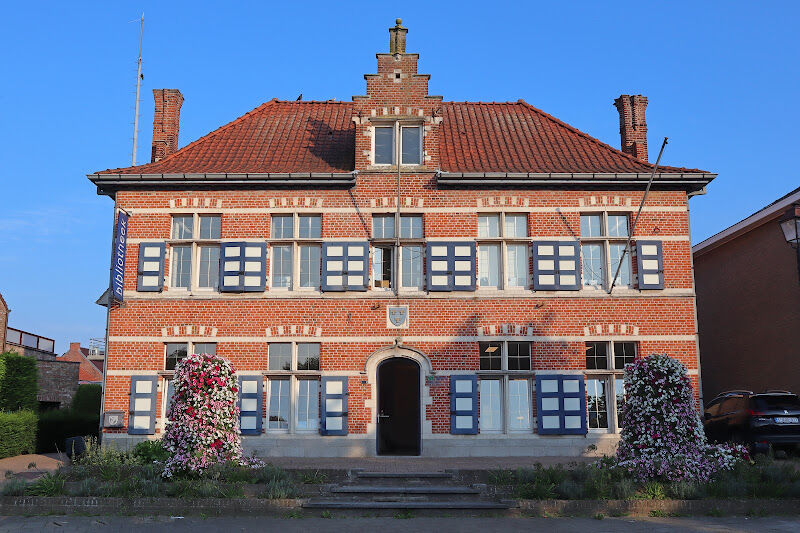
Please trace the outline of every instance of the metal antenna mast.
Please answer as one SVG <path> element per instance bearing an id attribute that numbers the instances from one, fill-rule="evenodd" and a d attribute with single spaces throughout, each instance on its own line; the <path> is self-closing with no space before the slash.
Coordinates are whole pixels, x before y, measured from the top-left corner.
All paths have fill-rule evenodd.
<path id="1" fill-rule="evenodd" d="M 646 200 L 650 190 L 662 156 L 665 148 L 668 143 L 668 139 L 666 136 L 663 141 L 655 164 L 652 171 L 636 215 L 631 226 L 626 244 L 617 266 L 613 280 L 607 294 L 611 294 L 615 286 L 621 270 L 622 265 L 626 255 L 630 255 L 630 247 L 632 238 L 637 224 Z"/>
<path id="2" fill-rule="evenodd" d="M 132 166 L 137 166 L 137 160 L 138 129 L 139 115 L 140 91 L 142 76 L 142 40 L 143 34 L 144 14 L 142 13 L 140 20 L 140 31 L 139 48 L 137 72 L 136 93 L 135 108 L 133 137 L 132 160 Z"/>

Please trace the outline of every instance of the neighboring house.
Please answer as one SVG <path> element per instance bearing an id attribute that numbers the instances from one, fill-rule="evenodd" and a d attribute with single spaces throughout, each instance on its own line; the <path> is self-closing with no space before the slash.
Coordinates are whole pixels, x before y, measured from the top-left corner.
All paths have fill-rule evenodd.
<path id="1" fill-rule="evenodd" d="M 622 152 L 522 101 L 501 103 L 449 102 L 428 93 L 429 76 L 417 73 L 418 54 L 405 53 L 406 28 L 390 28 L 390 53 L 377 54 L 378 73 L 366 75 L 366 94 L 351 101 L 271 101 L 178 150 L 179 117 L 183 96 L 175 89 L 156 90 L 151 164 L 103 171 L 88 178 L 129 215 L 123 305 L 113 301 L 109 315 L 104 410 L 119 413 L 120 426 L 106 428 L 103 443 L 120 446 L 162 435 L 175 365 L 190 352 L 216 353 L 229 359 L 239 375 L 243 446 L 272 455 L 341 456 L 400 454 L 433 456 L 536 455 L 581 455 L 593 444 L 608 454 L 619 439 L 624 365 L 638 357 L 664 352 L 684 362 L 698 390 L 698 358 L 687 200 L 716 176 L 706 171 L 660 166 L 633 237 L 634 258 L 626 258 L 611 297 L 609 287 L 654 165 L 648 162 L 644 96 L 618 97 Z"/>
<path id="2" fill-rule="evenodd" d="M 800 283 L 798 250 L 789 244 L 780 222 L 787 212 L 800 207 L 800 187 L 750 216 L 693 247 L 704 397 L 708 401 L 721 392 L 740 389 L 760 392 L 771 389 L 784 389 L 800 394 Z"/>
<path id="3" fill-rule="evenodd" d="M 92 383 L 97 384 L 102 384 L 103 379 L 102 368 L 102 358 L 99 359 L 99 368 L 97 364 L 98 361 L 97 356 L 92 353 L 89 348 L 84 348 L 80 346 L 80 342 L 71 342 L 69 350 L 58 358 L 60 360 L 76 362 L 80 363 L 79 376 L 79 384 L 86 384 Z M 95 356 L 95 359 L 90 358 Z"/>
<path id="4" fill-rule="evenodd" d="M 38 391 L 37 398 L 41 408 L 46 409 L 69 407 L 78 385 L 79 369 L 79 364 L 69 361 L 59 360 L 54 352 L 54 341 L 55 340 L 7 326 L 3 351 L 10 351 L 36 359 L 38 372 Z"/>

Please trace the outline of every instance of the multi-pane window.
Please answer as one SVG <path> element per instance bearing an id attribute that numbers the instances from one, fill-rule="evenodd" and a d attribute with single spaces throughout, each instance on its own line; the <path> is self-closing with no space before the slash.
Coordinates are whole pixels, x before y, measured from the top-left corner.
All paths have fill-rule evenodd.
<path id="1" fill-rule="evenodd" d="M 617 432 L 622 426 L 621 413 L 625 398 L 623 372 L 626 365 L 632 363 L 636 357 L 637 343 L 628 341 L 598 342 L 586 342 L 586 361 L 587 375 L 586 384 L 588 419 L 588 428 L 593 429 L 606 429 Z"/>
<path id="2" fill-rule="evenodd" d="M 422 161 L 422 127 L 415 125 L 399 125 L 400 145 L 401 165 L 420 165 Z M 374 131 L 374 141 L 373 162 L 377 165 L 396 165 L 396 145 L 395 140 L 396 126 L 393 124 L 384 126 L 375 126 Z"/>
<path id="3" fill-rule="evenodd" d="M 221 236 L 221 217 L 217 215 L 206 215 L 190 214 L 188 215 L 173 215 L 172 221 L 171 268 L 171 288 L 177 288 L 190 290 L 205 289 L 217 290 L 219 286 L 219 253 L 220 249 L 219 240 Z"/>
<path id="4" fill-rule="evenodd" d="M 497 213 L 478 215 L 478 287 L 495 289 L 512 288 L 527 288 L 529 284 L 529 249 L 527 216 L 523 214 Z"/>
<path id="5" fill-rule="evenodd" d="M 165 348 L 165 370 L 175 370 L 178 363 L 186 357 L 188 353 L 199 354 L 207 354 L 216 355 L 216 343 L 186 342 L 182 343 L 166 343 Z"/>
<path id="6" fill-rule="evenodd" d="M 421 215 L 401 215 L 399 219 L 400 255 L 398 266 L 400 287 L 406 289 L 422 290 L 423 286 L 422 268 L 423 256 L 423 247 L 421 241 L 423 237 L 423 220 Z M 395 281 L 393 271 L 395 267 L 395 256 L 397 252 L 396 233 L 396 214 L 372 215 L 372 235 L 375 242 L 373 247 L 372 268 L 373 287 L 387 289 L 392 288 Z M 381 242 L 382 240 L 391 241 L 393 242 Z M 409 242 L 419 240 L 419 243 Z"/>
<path id="7" fill-rule="evenodd" d="M 479 343 L 480 392 L 480 410 L 479 427 L 481 432 L 508 432 L 521 431 L 528 432 L 532 430 L 531 399 L 531 346 L 530 342 L 504 341 L 488 341 Z"/>
<path id="8" fill-rule="evenodd" d="M 608 288 L 620 264 L 629 234 L 628 214 L 612 214 L 605 212 L 600 213 L 584 214 L 580 216 L 581 238 L 582 273 L 583 285 L 601 288 Z M 630 253 L 626 253 L 615 285 L 631 287 L 631 268 Z"/>
<path id="9" fill-rule="evenodd" d="M 316 214 L 306 215 L 283 214 L 271 216 L 271 265 L 272 287 L 280 289 L 307 289 L 318 290 L 320 286 L 321 260 L 321 239 L 322 233 L 321 216 Z"/>
<path id="10" fill-rule="evenodd" d="M 319 391 L 320 345 L 316 343 L 303 343 L 285 342 L 285 343 L 269 343 L 268 354 L 267 411 L 268 415 L 267 430 L 277 432 L 292 432 L 315 431 L 319 428 Z"/>

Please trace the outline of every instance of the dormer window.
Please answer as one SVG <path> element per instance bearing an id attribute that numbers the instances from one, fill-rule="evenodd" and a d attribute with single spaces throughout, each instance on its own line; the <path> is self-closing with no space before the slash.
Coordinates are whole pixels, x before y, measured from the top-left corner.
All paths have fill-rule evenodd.
<path id="1" fill-rule="evenodd" d="M 399 125 L 392 125 L 388 126 L 376 126 L 374 138 L 374 165 L 396 165 L 396 151 L 395 132 L 399 127 L 400 133 L 400 143 L 401 165 L 422 165 L 422 127 L 418 125 L 411 126 Z"/>

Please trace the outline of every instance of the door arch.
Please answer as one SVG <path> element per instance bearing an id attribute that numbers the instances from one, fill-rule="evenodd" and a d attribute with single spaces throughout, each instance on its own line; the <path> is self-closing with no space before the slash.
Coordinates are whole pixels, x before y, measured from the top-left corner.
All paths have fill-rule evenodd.
<path id="1" fill-rule="evenodd" d="M 418 362 L 408 357 L 389 357 L 378 364 L 376 375 L 377 395 L 377 455 L 420 455 L 422 427 L 421 410 L 421 368 Z"/>

